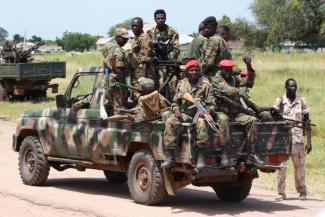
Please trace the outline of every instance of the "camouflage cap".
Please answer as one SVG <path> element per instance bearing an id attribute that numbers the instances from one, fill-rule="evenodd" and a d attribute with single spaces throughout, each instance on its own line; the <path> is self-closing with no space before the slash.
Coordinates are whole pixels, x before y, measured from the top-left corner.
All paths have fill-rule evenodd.
<path id="1" fill-rule="evenodd" d="M 145 93 L 149 93 L 155 90 L 156 89 L 155 87 L 155 83 L 152 79 L 143 77 L 142 77 L 138 79 L 138 82 L 141 87 L 141 91 L 143 91 Z"/>
<path id="2" fill-rule="evenodd" d="M 118 36 L 125 38 L 129 38 L 129 34 L 127 30 L 128 29 L 122 28 L 117 28 L 115 32 L 115 37 Z"/>

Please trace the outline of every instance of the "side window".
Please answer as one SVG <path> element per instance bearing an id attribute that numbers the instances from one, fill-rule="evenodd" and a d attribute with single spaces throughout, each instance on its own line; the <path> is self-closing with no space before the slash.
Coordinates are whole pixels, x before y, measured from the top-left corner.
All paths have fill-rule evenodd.
<path id="1" fill-rule="evenodd" d="M 71 94 L 70 98 L 76 98 L 87 95 L 92 94 L 93 90 L 93 88 L 96 77 L 95 75 L 80 75 L 74 83 L 71 92 Z"/>
<path id="2" fill-rule="evenodd" d="M 69 108 L 74 104 L 84 99 L 88 96 L 92 94 L 93 94 L 93 90 L 94 86 L 97 76 L 96 75 L 98 74 L 86 74 L 84 75 L 80 75 L 75 79 L 71 85 L 70 89 L 66 96 L 68 109 Z"/>

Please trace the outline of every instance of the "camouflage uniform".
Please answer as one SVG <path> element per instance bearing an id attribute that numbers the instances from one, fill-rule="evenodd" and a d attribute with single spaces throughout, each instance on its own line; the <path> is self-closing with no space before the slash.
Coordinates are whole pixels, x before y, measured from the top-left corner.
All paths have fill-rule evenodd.
<path id="1" fill-rule="evenodd" d="M 151 58 L 153 54 L 151 49 L 149 45 L 149 40 L 148 36 L 143 33 L 139 36 L 130 37 L 129 42 L 131 45 L 131 49 L 129 53 L 128 54 L 128 61 L 130 66 L 131 76 L 131 81 L 132 85 L 134 85 L 140 77 L 146 77 L 146 73 L 144 70 L 144 62 L 147 61 L 150 56 Z"/>
<path id="2" fill-rule="evenodd" d="M 199 98 L 203 105 L 208 106 L 212 111 L 214 107 L 212 96 L 210 95 L 211 89 L 211 85 L 209 81 L 205 77 L 201 77 L 195 86 L 192 86 L 187 78 L 185 78 L 178 83 L 172 106 L 173 111 L 176 107 L 180 108 L 181 113 L 181 117 L 178 118 L 173 114 L 168 118 L 165 124 L 164 141 L 165 146 L 169 149 L 175 149 L 180 142 L 181 128 L 182 130 L 181 123 L 184 122 L 191 122 L 196 112 L 194 108 L 188 108 L 191 106 L 186 100 L 182 98 L 185 93 L 190 93 L 194 99 Z M 195 126 L 196 130 L 196 134 L 197 144 L 198 147 L 205 147 L 207 144 L 209 139 L 208 134 L 208 127 L 206 122 L 203 118 L 199 118 Z"/>
<path id="3" fill-rule="evenodd" d="M 158 42 L 165 42 L 169 40 L 169 45 L 170 53 L 166 56 L 161 56 L 157 53 L 153 54 L 160 59 L 177 60 L 178 57 L 180 53 L 179 40 L 179 35 L 177 31 L 173 28 L 167 25 L 166 26 L 165 30 L 161 31 L 157 28 L 155 27 L 147 32 L 147 36 L 148 36 L 150 40 L 150 45 L 153 47 Z M 167 74 L 167 68 L 165 67 L 158 67 L 160 68 L 155 68 L 155 70 L 149 72 L 151 73 L 146 76 L 153 79 L 158 87 L 162 85 L 166 78 Z"/>
<path id="4" fill-rule="evenodd" d="M 207 38 L 200 34 L 192 41 L 190 48 L 189 46 L 188 58 L 200 59 L 202 54 L 203 49 L 203 45 Z"/>
<path id="5" fill-rule="evenodd" d="M 295 185 L 297 192 L 306 192 L 305 176 L 304 167 L 306 155 L 305 154 L 304 143 L 303 128 L 294 127 L 291 129 L 292 139 L 292 148 L 291 157 L 293 162 L 295 178 Z M 302 97 L 297 96 L 293 103 L 289 99 L 284 94 L 284 96 L 277 98 L 273 107 L 278 110 L 283 116 L 285 118 L 293 119 L 299 121 L 303 121 L 303 116 L 309 112 L 307 105 L 306 99 Z M 278 193 L 285 194 L 286 183 L 285 182 L 286 177 L 287 165 L 285 161 L 283 164 L 284 168 L 280 169 L 277 176 L 278 182 Z"/>
<path id="6" fill-rule="evenodd" d="M 220 137 L 221 144 L 225 144 L 229 141 L 230 137 L 229 120 L 233 120 L 245 124 L 246 128 L 248 142 L 252 144 L 252 143 L 256 141 L 257 133 L 257 129 L 254 123 L 258 120 L 255 117 L 241 113 L 232 107 L 228 105 L 224 104 L 218 104 L 217 111 L 218 118 L 217 121 L 219 125 Z M 218 71 L 214 78 L 213 76 L 212 84 L 215 91 L 232 99 L 237 102 L 239 101 L 241 90 L 238 88 L 241 83 L 238 77 L 234 76 L 231 77 L 230 81 L 226 81 L 221 75 L 221 71 Z"/>
<path id="7" fill-rule="evenodd" d="M 115 77 L 115 79 L 110 81 L 106 80 L 106 89 L 107 87 L 106 97 L 111 104 L 114 108 L 119 107 L 126 107 L 128 95 L 128 90 L 124 87 L 118 86 L 114 86 L 114 80 L 118 82 L 126 84 L 126 78 L 128 75 L 128 67 L 129 67 L 124 49 L 118 45 L 115 39 L 112 43 L 108 43 L 102 52 L 104 57 L 104 65 L 108 65 L 113 71 L 111 77 Z M 110 83 L 109 85 L 108 87 L 108 83 Z"/>
<path id="8" fill-rule="evenodd" d="M 232 58 L 229 47 L 228 46 L 226 42 L 220 35 L 216 34 L 212 36 L 208 39 L 209 40 L 204 41 L 202 48 L 202 53 L 200 61 L 202 65 L 202 69 L 204 74 L 208 76 L 210 80 L 210 82 L 212 78 L 218 70 L 218 65 L 221 60 L 226 59 L 230 59 Z"/>

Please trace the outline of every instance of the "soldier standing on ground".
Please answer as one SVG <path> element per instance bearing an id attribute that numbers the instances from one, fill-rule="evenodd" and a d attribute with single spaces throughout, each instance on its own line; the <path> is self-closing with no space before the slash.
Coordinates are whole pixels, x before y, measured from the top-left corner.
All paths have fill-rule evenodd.
<path id="1" fill-rule="evenodd" d="M 175 148 L 180 144 L 181 128 L 181 122 L 192 122 L 193 118 L 196 113 L 196 108 L 190 108 L 191 105 L 182 97 L 187 93 L 191 94 L 194 99 L 199 99 L 203 105 L 207 106 L 211 112 L 214 108 L 214 102 L 211 93 L 211 84 L 207 78 L 201 76 L 200 65 L 198 60 L 191 60 L 186 65 L 186 77 L 178 83 L 172 106 L 173 114 L 169 117 L 165 123 L 164 144 L 167 150 L 165 161 L 161 164 L 162 168 L 167 169 L 175 162 Z M 205 166 L 204 156 L 203 154 L 208 144 L 209 139 L 208 134 L 208 126 L 205 120 L 200 117 L 195 125 L 196 133 L 196 145 L 198 149 L 198 158 L 196 168 L 199 169 Z"/>
<path id="2" fill-rule="evenodd" d="M 223 146 L 223 153 L 221 157 L 221 166 L 229 166 L 230 163 L 228 157 L 227 152 L 228 144 L 230 137 L 229 121 L 231 120 L 245 124 L 246 130 L 248 143 L 250 150 L 249 160 L 255 163 L 259 164 L 263 164 L 259 157 L 255 154 L 255 146 L 257 134 L 257 129 L 254 123 L 259 120 L 255 117 L 242 113 L 235 108 L 229 105 L 222 103 L 217 103 L 217 121 L 219 125 L 220 137 L 220 141 Z M 236 64 L 230 60 L 222 60 L 219 64 L 220 69 L 212 79 L 213 90 L 219 94 L 228 97 L 234 101 L 239 103 L 241 97 L 248 98 L 247 93 L 239 88 L 240 80 L 234 75 L 233 68 Z"/>
<path id="3" fill-rule="evenodd" d="M 309 116 L 309 111 L 305 97 L 298 96 L 296 95 L 297 87 L 297 82 L 292 78 L 288 78 L 285 83 L 286 94 L 281 97 L 277 98 L 274 106 L 275 110 L 279 112 L 285 118 L 291 119 L 295 120 L 299 122 L 303 122 L 308 123 L 304 125 L 305 124 L 297 123 L 297 127 L 293 127 L 291 131 L 292 135 L 292 144 L 291 157 L 293 162 L 295 178 L 295 185 L 296 189 L 299 194 L 299 199 L 306 199 L 307 193 L 305 181 L 305 173 L 304 168 L 306 155 L 305 150 L 308 155 L 312 149 L 311 138 L 311 127 L 307 124 L 311 122 L 310 121 Z M 285 161 L 282 169 L 278 170 L 278 193 L 277 200 L 285 200 L 286 198 L 285 190 L 286 186 L 285 180 L 286 178 L 287 165 Z M 307 141 L 306 146 L 304 146 L 304 129 L 307 136 Z"/>
<path id="4" fill-rule="evenodd" d="M 118 85 L 119 83 L 126 84 L 126 78 L 128 75 L 128 64 L 126 56 L 125 51 L 123 47 L 127 42 L 129 38 L 129 34 L 125 28 L 117 28 L 115 34 L 115 40 L 107 44 L 103 50 L 104 62 L 104 69 L 107 70 L 107 69 L 111 71 L 111 75 L 108 77 L 111 79 L 110 81 L 106 80 L 106 84 L 107 88 L 106 96 L 109 105 L 113 106 L 112 110 L 118 107 L 126 107 L 127 105 L 128 91 L 124 86 Z"/>
<path id="5" fill-rule="evenodd" d="M 146 33 L 150 39 L 151 44 L 153 49 L 155 53 L 154 56 L 161 60 L 172 60 L 176 61 L 180 53 L 179 40 L 179 35 L 177 31 L 173 28 L 169 26 L 165 23 L 166 21 L 166 13 L 163 9 L 159 9 L 154 12 L 154 18 L 157 25 Z M 167 67 L 157 67 L 155 71 L 155 77 L 147 76 L 153 79 L 158 87 L 162 85 L 167 76 Z M 170 91 L 166 91 L 165 96 Z"/>

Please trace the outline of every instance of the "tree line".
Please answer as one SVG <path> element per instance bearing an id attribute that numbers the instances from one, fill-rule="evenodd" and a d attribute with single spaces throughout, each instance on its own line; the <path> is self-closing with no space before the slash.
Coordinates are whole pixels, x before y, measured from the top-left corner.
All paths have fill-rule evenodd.
<path id="1" fill-rule="evenodd" d="M 307 47 L 315 50 L 320 47 L 325 47 L 325 0 L 253 0 L 250 8 L 255 18 L 256 22 L 251 22 L 243 18 L 238 18 L 232 21 L 228 16 L 224 16 L 218 21 L 219 25 L 227 25 L 231 30 L 231 40 L 243 40 L 246 48 L 257 48 L 263 50 L 269 49 L 276 50 L 280 49 L 285 41 L 292 41 L 296 46 L 303 47 Z M 66 51 L 83 51 L 95 49 L 97 39 L 101 36 L 93 36 L 87 33 L 71 32 L 65 31 L 61 38 L 56 38 L 55 42 Z M 107 32 L 108 36 L 113 36 L 116 28 L 120 27 L 129 28 L 131 19 L 127 19 L 109 28 Z M 4 29 L 0 27 L 0 44 L 8 37 L 8 32 Z M 12 40 L 15 44 L 23 41 L 24 37 L 18 34 L 14 34 Z M 34 35 L 28 41 L 36 43 L 43 40 L 41 37 Z M 196 32 L 191 35 L 196 36 Z"/>

